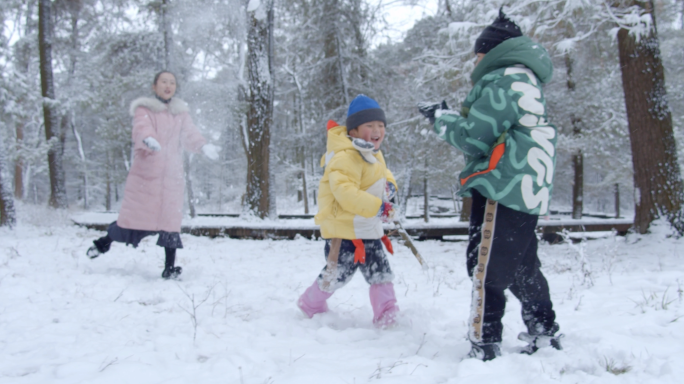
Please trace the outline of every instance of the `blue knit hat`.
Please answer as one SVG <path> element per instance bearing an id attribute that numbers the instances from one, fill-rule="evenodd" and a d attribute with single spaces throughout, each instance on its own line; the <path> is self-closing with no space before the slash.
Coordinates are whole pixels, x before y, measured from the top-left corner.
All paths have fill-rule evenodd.
<path id="1" fill-rule="evenodd" d="M 373 121 L 382 121 L 386 126 L 386 120 L 384 111 L 380 107 L 376 100 L 364 95 L 358 95 L 350 104 L 346 120 L 347 131 L 352 130 L 365 123 Z"/>

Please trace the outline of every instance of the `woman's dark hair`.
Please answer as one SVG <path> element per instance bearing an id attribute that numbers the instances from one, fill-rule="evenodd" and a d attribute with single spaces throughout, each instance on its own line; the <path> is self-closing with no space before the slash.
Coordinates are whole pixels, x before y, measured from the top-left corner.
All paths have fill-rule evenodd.
<path id="1" fill-rule="evenodd" d="M 177 83 L 177 78 L 175 74 L 172 72 L 167 70 L 163 70 L 155 74 L 154 78 L 153 85 L 156 85 L 157 82 L 162 73 L 168 73 L 174 76 L 174 78 L 176 81 Z"/>

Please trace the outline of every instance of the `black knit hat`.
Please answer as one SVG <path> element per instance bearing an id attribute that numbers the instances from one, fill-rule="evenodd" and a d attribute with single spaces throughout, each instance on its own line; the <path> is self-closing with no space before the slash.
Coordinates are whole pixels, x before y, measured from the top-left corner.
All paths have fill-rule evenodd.
<path id="1" fill-rule="evenodd" d="M 503 7 L 501 7 L 499 11 L 499 16 L 492 24 L 486 27 L 476 41 L 474 49 L 474 53 L 487 53 L 505 40 L 522 36 L 522 33 L 519 27 L 503 13 Z"/>

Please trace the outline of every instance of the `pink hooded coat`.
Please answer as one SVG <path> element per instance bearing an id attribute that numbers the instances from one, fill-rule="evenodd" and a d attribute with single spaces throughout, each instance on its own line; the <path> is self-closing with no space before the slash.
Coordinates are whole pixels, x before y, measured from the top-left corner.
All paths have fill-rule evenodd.
<path id="1" fill-rule="evenodd" d="M 132 137 L 134 154 L 133 162 L 126 181 L 124 196 L 117 223 L 120 228 L 153 231 L 180 232 L 182 217 L 184 186 L 183 149 L 198 153 L 206 141 L 193 123 L 188 113 L 188 105 L 178 98 L 174 98 L 166 105 L 155 98 L 141 97 L 131 103 L 130 112 L 133 117 Z M 151 136 L 159 142 L 161 150 L 157 152 L 152 151 L 142 141 Z"/>

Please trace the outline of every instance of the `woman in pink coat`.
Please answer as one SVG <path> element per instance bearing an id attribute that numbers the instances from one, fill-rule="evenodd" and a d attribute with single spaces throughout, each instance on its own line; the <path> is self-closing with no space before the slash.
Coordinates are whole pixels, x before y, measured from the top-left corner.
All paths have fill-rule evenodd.
<path id="1" fill-rule="evenodd" d="M 188 111 L 187 103 L 178 98 L 174 98 L 176 87 L 175 75 L 167 71 L 162 71 L 155 76 L 152 88 L 156 98 L 142 97 L 133 101 L 130 108 L 130 113 L 133 117 L 132 137 L 134 153 L 134 158 L 125 185 L 124 197 L 117 221 L 110 224 L 107 235 L 94 241 L 87 254 L 92 259 L 108 251 L 113 241 L 131 244 L 136 247 L 143 238 L 150 235 L 159 234 L 157 245 L 165 248 L 166 260 L 162 278 L 176 278 L 182 271 L 181 267 L 175 265 L 176 248 L 183 248 L 180 236 L 184 190 L 183 150 L 194 152 L 201 151 L 214 160 L 218 157 L 216 147 L 207 143 L 193 123 Z"/>

